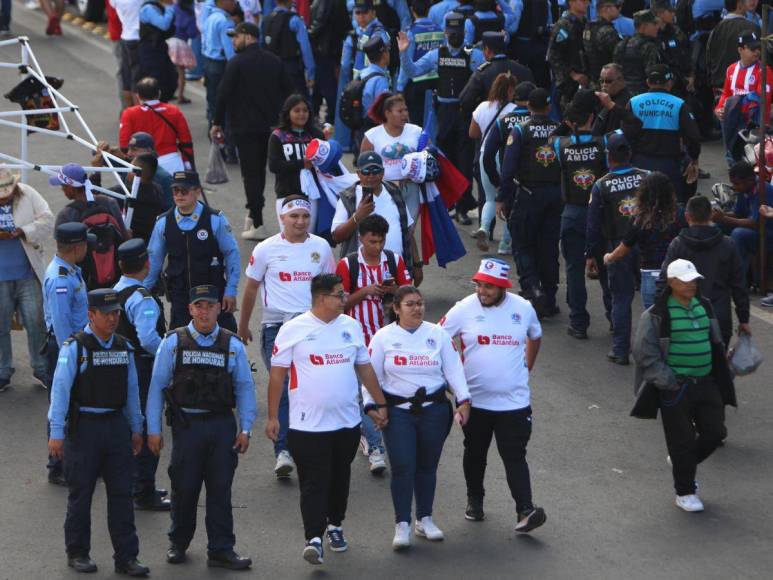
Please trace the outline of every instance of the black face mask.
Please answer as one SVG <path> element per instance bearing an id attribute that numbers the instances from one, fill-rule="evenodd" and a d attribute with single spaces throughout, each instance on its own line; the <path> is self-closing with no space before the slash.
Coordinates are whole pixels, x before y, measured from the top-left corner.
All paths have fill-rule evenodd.
<path id="1" fill-rule="evenodd" d="M 464 40 L 464 36 L 463 32 L 452 31 L 447 33 L 447 37 L 449 46 L 456 48 L 460 48 L 463 44 Z"/>

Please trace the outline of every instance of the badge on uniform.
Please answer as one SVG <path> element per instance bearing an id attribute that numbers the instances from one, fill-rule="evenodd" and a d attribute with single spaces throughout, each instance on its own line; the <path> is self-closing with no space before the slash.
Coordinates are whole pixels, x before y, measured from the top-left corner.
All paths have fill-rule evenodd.
<path id="1" fill-rule="evenodd" d="M 59 294 L 65 294 L 68 292 L 68 288 L 66 287 L 57 287 L 56 289 L 56 293 Z"/>
<path id="2" fill-rule="evenodd" d="M 554 149 L 549 145 L 545 145 L 537 148 L 535 152 L 535 158 L 537 162 L 544 167 L 547 167 L 556 160 L 556 154 Z"/>
<path id="3" fill-rule="evenodd" d="M 208 231 L 204 229 L 199 229 L 201 230 L 198 230 L 196 235 L 199 240 L 203 241 L 207 240 L 208 236 Z"/>
<path id="4" fill-rule="evenodd" d="M 313 263 L 319 263 L 321 258 L 319 253 L 315 251 L 316 252 L 312 252 L 310 256 Z"/>
<path id="5" fill-rule="evenodd" d="M 351 335 L 348 331 L 344 331 L 341 336 L 342 336 L 343 341 L 347 343 L 350 343 L 352 339 Z"/>
<path id="6" fill-rule="evenodd" d="M 432 338 L 428 338 L 426 341 L 426 343 L 427 347 L 432 348 L 434 349 L 436 346 L 436 341 Z"/>
<path id="7" fill-rule="evenodd" d="M 556 36 L 556 42 L 559 43 L 565 41 L 569 36 L 568 32 L 563 28 L 561 28 L 558 32 Z"/>
<path id="8" fill-rule="evenodd" d="M 515 324 L 521 324 L 521 318 L 520 314 L 516 313 L 512 313 L 511 318 L 512 322 Z"/>
<path id="9" fill-rule="evenodd" d="M 574 172 L 572 179 L 575 184 L 579 187 L 584 190 L 590 189 L 593 185 L 595 181 L 595 176 L 590 170 L 582 168 Z"/>

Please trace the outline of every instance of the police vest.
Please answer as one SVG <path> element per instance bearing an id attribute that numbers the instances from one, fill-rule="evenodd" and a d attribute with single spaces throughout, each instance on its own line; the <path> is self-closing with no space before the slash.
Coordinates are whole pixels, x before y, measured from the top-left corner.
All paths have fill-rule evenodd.
<path id="1" fill-rule="evenodd" d="M 621 240 L 628 231 L 636 204 L 636 192 L 643 178 L 649 172 L 636 168 L 631 168 L 617 172 L 611 172 L 599 179 L 596 185 L 603 201 L 603 211 L 601 229 L 607 241 Z"/>
<path id="2" fill-rule="evenodd" d="M 77 344 L 77 372 L 72 386 L 71 399 L 81 407 L 90 407 L 114 409 L 118 410 L 126 405 L 128 397 L 129 347 L 126 339 L 117 334 L 113 335 L 111 348 L 104 348 L 93 334 L 80 331 L 63 343 L 66 345 L 75 340 Z M 86 362 L 86 369 L 81 373 L 80 368 L 83 362 Z M 87 354 L 82 354 L 85 347 Z"/>
<path id="3" fill-rule="evenodd" d="M 147 352 L 141 347 L 136 328 L 129 320 L 126 311 L 125 305 L 129 298 L 135 291 L 140 293 L 143 298 L 151 298 L 155 301 L 159 308 L 159 315 L 156 322 L 156 331 L 160 337 L 166 333 L 166 328 L 163 305 L 159 299 L 148 291 L 144 286 L 134 285 L 125 288 L 118 292 L 118 300 L 122 307 L 116 332 L 130 341 L 135 348 L 135 354 L 144 354 Z M 152 356 L 156 353 L 148 353 Z"/>
<path id="4" fill-rule="evenodd" d="M 140 41 L 158 49 L 168 50 L 165 40 L 174 36 L 175 30 L 174 24 L 171 25 L 168 30 L 162 30 L 149 23 L 141 21 L 139 31 Z M 155 0 L 147 0 L 141 5 L 144 6 L 148 4 L 154 6 L 163 15 L 165 11 L 164 6 L 159 2 Z"/>
<path id="5" fill-rule="evenodd" d="M 264 22 L 264 40 L 266 48 L 277 56 L 282 60 L 298 60 L 301 53 L 299 44 L 295 35 L 290 28 L 290 21 L 296 13 L 286 10 L 279 10 L 271 12 Z"/>
<path id="6" fill-rule="evenodd" d="M 434 49 L 441 47 L 444 42 L 444 32 L 431 21 L 421 21 L 413 24 L 410 29 L 414 40 L 414 48 L 413 61 L 416 62 L 429 52 Z M 424 81 L 433 80 L 438 78 L 438 73 L 435 71 L 411 79 L 413 83 Z"/>
<path id="7" fill-rule="evenodd" d="M 556 154 L 549 137 L 560 124 L 546 116 L 536 116 L 529 119 L 526 123 L 520 124 L 521 143 L 520 156 L 518 163 L 518 176 L 521 184 L 527 187 L 537 187 L 557 184 L 560 179 L 560 168 Z M 509 137 L 508 144 L 511 142 Z"/>
<path id="8" fill-rule="evenodd" d="M 235 396 L 232 377 L 228 369 L 230 354 L 230 341 L 234 334 L 221 327 L 214 345 L 207 347 L 199 345 L 191 335 L 187 326 L 175 330 L 178 342 L 176 350 L 175 369 L 170 390 L 173 400 L 181 407 L 214 411 L 226 411 L 235 408 Z"/>
<path id="9" fill-rule="evenodd" d="M 493 17 L 487 15 L 483 16 L 479 12 L 475 12 L 469 19 L 473 25 L 474 29 L 474 34 L 473 43 L 476 44 L 481 41 L 482 37 L 485 32 L 501 32 L 504 30 L 505 20 L 504 16 L 500 12 L 496 12 Z"/>
<path id="10" fill-rule="evenodd" d="M 225 272 L 223 256 L 211 226 L 212 215 L 220 214 L 205 205 L 195 227 L 188 231 L 181 230 L 177 224 L 174 207 L 163 214 L 166 218 L 164 233 L 167 249 L 168 261 L 165 273 L 168 290 L 172 293 L 184 293 L 187 300 L 189 289 L 198 285 L 209 284 L 217 286 L 222 293 L 225 287 Z"/>
<path id="11" fill-rule="evenodd" d="M 447 46 L 443 45 L 438 50 L 438 75 L 439 79 L 437 93 L 438 97 L 447 98 L 458 98 L 472 73 L 470 69 L 470 57 L 465 50 L 460 50 L 459 55 L 453 56 Z"/>
<path id="12" fill-rule="evenodd" d="M 631 92 L 638 94 L 646 90 L 646 73 L 642 58 L 642 48 L 645 43 L 654 41 L 637 34 L 629 38 L 622 40 L 615 50 L 615 62 L 622 66 L 626 85 Z"/>
<path id="13" fill-rule="evenodd" d="M 630 101 L 631 110 L 636 117 L 642 121 L 642 130 L 653 131 L 659 131 L 680 132 L 680 112 L 685 100 L 671 94 L 663 92 L 647 92 L 633 97 Z"/>
<path id="14" fill-rule="evenodd" d="M 530 112 L 525 108 L 517 107 L 517 108 L 496 120 L 496 128 L 499 132 L 500 136 L 500 145 L 498 153 L 498 157 L 500 162 L 500 167 L 504 158 L 504 154 L 510 134 L 515 126 L 526 123 L 530 117 Z"/>
<path id="15" fill-rule="evenodd" d="M 548 3 L 544 0 L 523 0 L 523 7 L 519 24 L 515 36 L 521 38 L 536 39 L 542 37 L 547 36 L 549 31 L 547 26 L 548 16 Z"/>
<path id="16" fill-rule="evenodd" d="M 619 39 L 619 35 L 611 22 L 600 20 L 587 23 L 583 32 L 583 50 L 585 54 L 588 73 L 593 82 L 597 81 L 600 72 L 603 66 L 612 62 L 614 54 L 614 45 L 612 48 L 612 54 L 605 50 L 599 41 L 600 34 L 606 26 L 615 30 L 615 34 Z"/>
<path id="17" fill-rule="evenodd" d="M 561 167 L 561 181 L 564 200 L 567 204 L 587 206 L 589 202 L 591 190 L 596 180 L 605 173 L 605 149 L 602 137 L 593 137 L 585 142 L 581 142 L 573 136 L 560 137 L 558 144 L 558 150 Z"/>
<path id="18" fill-rule="evenodd" d="M 379 31 L 386 31 L 382 23 L 375 19 L 365 28 L 366 32 L 358 35 L 355 30 L 350 33 L 352 38 L 354 50 L 354 55 L 352 63 L 352 78 L 355 79 L 359 78 L 360 72 L 371 63 L 363 51 L 363 47 L 374 34 Z M 358 64 L 357 59 L 361 54 L 362 60 Z"/>

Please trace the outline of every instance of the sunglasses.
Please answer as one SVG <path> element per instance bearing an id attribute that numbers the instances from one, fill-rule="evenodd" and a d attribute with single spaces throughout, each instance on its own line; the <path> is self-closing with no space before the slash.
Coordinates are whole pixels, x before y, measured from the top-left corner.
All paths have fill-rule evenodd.
<path id="1" fill-rule="evenodd" d="M 363 175 L 368 176 L 372 176 L 382 174 L 384 171 L 383 167 L 375 166 L 369 166 L 358 170 Z"/>

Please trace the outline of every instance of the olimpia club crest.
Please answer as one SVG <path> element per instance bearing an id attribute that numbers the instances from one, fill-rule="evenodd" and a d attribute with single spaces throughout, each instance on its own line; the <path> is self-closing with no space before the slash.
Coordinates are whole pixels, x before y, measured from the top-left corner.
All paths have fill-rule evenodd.
<path id="1" fill-rule="evenodd" d="M 549 145 L 544 145 L 537 148 L 535 152 L 535 161 L 544 167 L 547 167 L 553 163 L 556 159 L 556 154 L 554 148 Z"/>
<path id="2" fill-rule="evenodd" d="M 594 173 L 590 169 L 582 168 L 575 171 L 573 175 L 572 179 L 575 185 L 584 190 L 590 189 L 593 185 L 595 181 L 595 177 Z"/>

